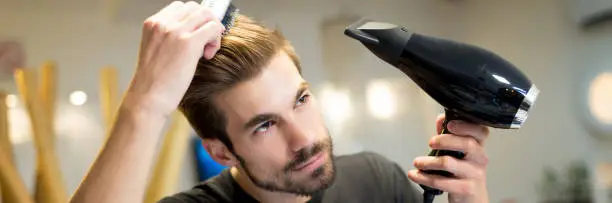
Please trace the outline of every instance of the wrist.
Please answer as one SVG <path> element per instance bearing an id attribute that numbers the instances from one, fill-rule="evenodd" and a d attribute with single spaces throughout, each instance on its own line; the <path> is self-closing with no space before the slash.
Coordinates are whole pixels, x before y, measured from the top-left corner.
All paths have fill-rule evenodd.
<path id="1" fill-rule="evenodd" d="M 165 96 L 159 92 L 161 90 L 155 90 L 155 88 L 151 88 L 152 84 L 143 83 L 139 81 L 140 82 L 133 82 L 128 89 L 124 98 L 122 105 L 122 107 L 135 112 L 145 114 L 149 114 L 152 116 L 167 118 L 175 111 L 178 105 L 176 102 L 172 102 L 167 99 L 172 97 L 170 96 Z"/>
<path id="2" fill-rule="evenodd" d="M 166 107 L 152 97 L 143 96 L 131 94 L 132 93 L 128 92 L 120 106 L 119 110 L 125 113 L 135 116 L 139 117 L 143 117 L 147 119 L 158 119 L 167 120 L 170 116 L 172 112 L 171 108 Z"/>

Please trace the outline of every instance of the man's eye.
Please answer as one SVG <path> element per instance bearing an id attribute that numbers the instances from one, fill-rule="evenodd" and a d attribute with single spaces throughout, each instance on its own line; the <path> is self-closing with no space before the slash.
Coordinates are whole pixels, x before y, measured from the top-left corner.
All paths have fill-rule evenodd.
<path id="1" fill-rule="evenodd" d="M 310 95 L 306 94 L 304 95 L 301 97 L 300 97 L 296 103 L 297 106 L 301 105 L 307 102 Z"/>
<path id="2" fill-rule="evenodd" d="M 262 133 L 268 131 L 268 129 L 275 123 L 272 121 L 268 121 L 264 123 L 258 127 L 255 131 L 255 133 Z"/>

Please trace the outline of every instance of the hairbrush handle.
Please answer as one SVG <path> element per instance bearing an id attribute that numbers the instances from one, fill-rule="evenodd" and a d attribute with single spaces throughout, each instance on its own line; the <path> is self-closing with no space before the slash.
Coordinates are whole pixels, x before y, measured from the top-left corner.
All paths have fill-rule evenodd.
<path id="1" fill-rule="evenodd" d="M 223 20 L 228 9 L 231 3 L 231 0 L 203 0 L 201 4 L 202 5 L 206 7 L 210 8 L 214 15 L 218 20 Z"/>

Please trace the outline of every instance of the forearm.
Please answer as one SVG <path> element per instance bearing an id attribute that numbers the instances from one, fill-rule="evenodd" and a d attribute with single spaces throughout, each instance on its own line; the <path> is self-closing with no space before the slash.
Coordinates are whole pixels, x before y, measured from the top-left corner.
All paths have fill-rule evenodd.
<path id="1" fill-rule="evenodd" d="M 123 103 L 118 111 L 117 119 L 105 145 L 98 156 L 86 177 L 77 190 L 70 202 L 111 202 L 123 203 L 142 202 L 148 177 L 154 160 L 155 151 L 157 144 L 161 138 L 163 127 L 167 119 L 167 115 L 159 114 L 142 108 L 138 104 L 127 102 Z"/>

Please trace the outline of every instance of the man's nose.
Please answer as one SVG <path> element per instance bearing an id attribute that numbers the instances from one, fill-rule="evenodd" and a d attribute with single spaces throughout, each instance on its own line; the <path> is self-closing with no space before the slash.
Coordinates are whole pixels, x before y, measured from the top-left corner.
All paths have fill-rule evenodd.
<path id="1" fill-rule="evenodd" d="M 287 133 L 289 144 L 290 149 L 294 152 L 296 152 L 304 148 L 311 146 L 315 141 L 315 136 L 311 129 L 309 129 L 304 125 L 299 123 L 294 120 L 287 122 Z"/>

